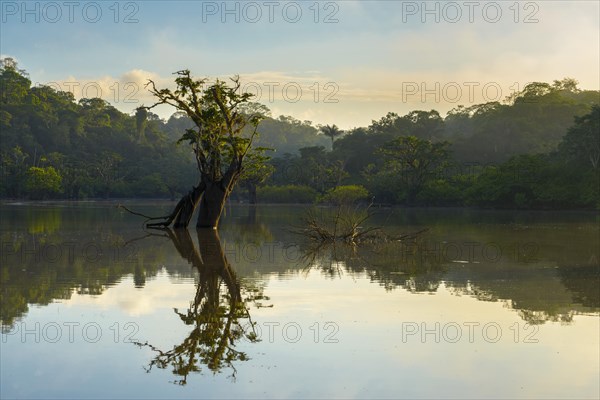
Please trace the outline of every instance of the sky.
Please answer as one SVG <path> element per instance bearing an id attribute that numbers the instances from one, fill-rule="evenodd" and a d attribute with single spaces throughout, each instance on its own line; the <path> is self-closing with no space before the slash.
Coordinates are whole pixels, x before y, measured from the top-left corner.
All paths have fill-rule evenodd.
<path id="1" fill-rule="evenodd" d="M 271 109 L 273 116 L 288 115 L 317 124 L 335 124 L 344 129 L 367 125 L 391 112 L 403 115 L 413 110 L 438 110 L 443 117 L 452 108 L 502 100 L 532 81 L 549 82 L 567 77 L 576 78 L 581 89 L 600 90 L 600 1 L 226 1 L 8 1 L 0 0 L 0 55 L 17 59 L 20 67 L 28 72 L 33 83 L 73 92 L 76 98 L 100 96 L 127 114 L 138 106 L 153 104 L 153 98 L 144 87 L 148 79 L 154 80 L 158 87 L 173 87 L 173 72 L 188 68 L 194 76 L 215 79 L 240 75 L 244 89 Z M 176 110 L 165 106 L 154 111 L 166 119 Z"/>

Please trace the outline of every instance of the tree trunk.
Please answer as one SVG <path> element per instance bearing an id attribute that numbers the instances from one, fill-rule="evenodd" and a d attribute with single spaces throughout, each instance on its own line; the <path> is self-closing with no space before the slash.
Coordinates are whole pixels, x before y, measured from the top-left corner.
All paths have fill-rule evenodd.
<path id="1" fill-rule="evenodd" d="M 187 228 L 196 207 L 200 201 L 200 208 L 196 228 L 209 228 L 216 229 L 226 201 L 236 180 L 241 172 L 236 163 L 233 163 L 220 181 L 213 181 L 206 175 L 202 176 L 200 184 L 189 192 L 180 200 L 171 214 L 165 217 L 151 219 L 164 219 L 164 221 L 153 223 L 148 223 L 146 227 L 153 228 L 163 228 L 168 226 L 173 222 L 173 228 Z"/>
<path id="2" fill-rule="evenodd" d="M 208 183 L 200 201 L 200 206 L 196 228 L 209 228 L 216 229 L 227 198 L 227 193 L 222 181 Z"/>
<path id="3" fill-rule="evenodd" d="M 198 186 L 194 188 L 182 199 L 178 205 L 180 205 L 180 209 L 175 219 L 173 226 L 175 228 L 185 228 L 188 226 L 197 205 L 205 189 L 205 185 L 202 181 Z"/>
<path id="4" fill-rule="evenodd" d="M 168 226 L 172 223 L 174 228 L 185 228 L 188 226 L 197 204 L 206 186 L 202 181 L 197 187 L 192 188 L 192 190 L 182 197 L 175 207 L 171 214 L 165 217 L 153 218 L 151 219 L 164 219 L 164 221 L 152 223 L 147 223 L 147 228 L 164 228 Z"/>
<path id="5" fill-rule="evenodd" d="M 203 175 L 202 182 L 205 183 L 205 189 L 201 200 L 196 228 L 208 228 L 217 229 L 220 218 L 226 201 L 241 172 L 241 164 L 233 160 L 227 171 L 220 180 L 216 181 L 211 180 L 208 176 Z"/>

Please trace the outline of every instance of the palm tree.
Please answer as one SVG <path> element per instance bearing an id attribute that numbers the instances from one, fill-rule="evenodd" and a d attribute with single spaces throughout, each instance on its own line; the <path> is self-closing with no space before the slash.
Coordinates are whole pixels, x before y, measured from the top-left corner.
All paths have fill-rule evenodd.
<path id="1" fill-rule="evenodd" d="M 331 138 L 332 144 L 332 150 L 333 148 L 333 143 L 335 138 L 342 135 L 345 132 L 341 130 L 334 124 L 335 125 L 329 125 L 319 126 L 320 131 L 325 135 Z"/>

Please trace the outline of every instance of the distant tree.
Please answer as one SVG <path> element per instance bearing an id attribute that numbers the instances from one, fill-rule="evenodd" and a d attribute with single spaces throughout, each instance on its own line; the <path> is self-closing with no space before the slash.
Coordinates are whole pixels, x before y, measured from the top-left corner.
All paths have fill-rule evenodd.
<path id="1" fill-rule="evenodd" d="M 335 159 L 343 161 L 345 170 L 351 175 L 356 177 L 360 175 L 369 164 L 377 163 L 380 167 L 382 164 L 381 157 L 376 156 L 376 151 L 386 143 L 392 140 L 395 136 L 388 132 L 382 132 L 364 128 L 356 128 L 351 131 L 336 141 L 335 149 L 332 155 Z"/>
<path id="2" fill-rule="evenodd" d="M 260 136 L 256 138 L 254 145 L 276 149 L 278 155 L 284 155 L 285 153 L 296 154 L 300 148 L 312 146 L 326 146 L 329 140 L 325 135 L 320 134 L 317 128 L 311 125 L 310 121 L 301 121 L 292 117 L 282 115 L 276 118 L 266 118 L 261 122 L 260 129 Z"/>
<path id="3" fill-rule="evenodd" d="M 575 124 L 568 131 L 559 145 L 558 150 L 560 155 L 571 163 L 591 167 L 594 169 L 598 169 L 600 161 L 600 106 L 596 105 L 592 107 L 591 112 L 583 116 L 575 118 Z"/>
<path id="4" fill-rule="evenodd" d="M 422 139 L 432 140 L 433 139 L 439 139 L 442 134 L 444 126 L 444 121 L 436 110 L 426 111 L 416 110 L 418 111 L 412 111 L 403 117 L 401 118 L 409 122 L 407 124 L 407 131 L 402 133 L 403 136 L 415 136 Z"/>
<path id="5" fill-rule="evenodd" d="M 553 83 L 553 88 L 557 89 L 558 90 L 562 90 L 571 92 L 576 93 L 581 92 L 581 91 L 578 87 L 579 82 L 576 80 L 572 78 L 565 78 L 561 80 L 554 80 Z"/>
<path id="6" fill-rule="evenodd" d="M 269 157 L 263 154 L 263 152 L 259 152 L 262 148 L 256 150 L 256 152 L 252 153 L 247 157 L 247 161 L 242 174 L 240 178 L 242 185 L 246 187 L 248 191 L 249 201 L 250 204 L 257 204 L 257 187 L 265 182 L 273 173 L 275 169 L 272 164 L 268 163 Z"/>
<path id="7" fill-rule="evenodd" d="M 420 139 L 413 136 L 399 137 L 384 145 L 380 150 L 386 161 L 385 167 L 388 171 L 398 175 L 401 179 L 402 184 L 405 188 L 407 193 L 407 200 L 408 204 L 414 204 L 415 198 L 422 189 L 428 180 L 441 175 L 449 161 L 450 157 L 448 149 L 450 143 L 446 142 L 440 142 L 434 143 L 428 140 Z"/>
<path id="8" fill-rule="evenodd" d="M 136 109 L 135 118 L 136 116 L 136 124 L 137 138 L 140 142 L 144 139 L 144 135 L 147 124 L 148 113 L 147 109 L 143 107 L 140 107 Z"/>
<path id="9" fill-rule="evenodd" d="M 22 196 L 25 180 L 27 176 L 27 169 L 26 161 L 29 155 L 22 150 L 20 146 L 16 146 L 9 150 L 3 149 L 0 153 L 0 165 L 2 174 L 0 182 L 0 193 L 5 196 L 18 198 Z"/>
<path id="10" fill-rule="evenodd" d="M 395 113 L 389 113 L 377 121 L 373 121 L 369 129 L 372 133 L 381 134 L 387 134 L 393 137 L 404 136 L 415 136 L 422 139 L 438 139 L 442 133 L 444 125 L 444 121 L 436 110 L 429 111 L 415 110 L 403 116 L 399 116 Z"/>
<path id="11" fill-rule="evenodd" d="M 2 58 L 0 61 L 0 102 L 4 105 L 14 105 L 19 104 L 24 101 L 29 89 L 31 85 L 31 81 L 25 71 L 18 68 L 17 62 L 11 58 Z"/>
<path id="12" fill-rule="evenodd" d="M 32 198 L 39 200 L 51 195 L 59 193 L 62 191 L 61 185 L 62 181 L 62 177 L 58 173 L 53 167 L 37 167 L 31 166 L 28 171 L 26 183 L 26 187 Z"/>
<path id="13" fill-rule="evenodd" d="M 300 156 L 297 160 L 296 165 L 297 166 L 295 178 L 297 183 L 309 186 L 324 194 L 328 190 L 339 185 L 343 179 L 347 177 L 348 175 L 344 167 L 344 162 L 340 160 L 332 159 L 323 146 L 313 146 L 300 149 Z"/>
<path id="14" fill-rule="evenodd" d="M 94 165 L 96 176 L 97 179 L 104 197 L 108 198 L 114 188 L 116 183 L 121 182 L 127 176 L 128 172 L 123 169 L 120 165 L 124 158 L 118 153 L 110 151 L 106 151 L 99 155 Z"/>
<path id="15" fill-rule="evenodd" d="M 327 125 L 319 126 L 320 131 L 326 136 L 330 138 L 332 143 L 332 149 L 333 147 L 334 139 L 342 135 L 344 132 L 341 130 L 334 124 L 335 125 Z"/>
<path id="16" fill-rule="evenodd" d="M 369 199 L 369 193 L 367 189 L 362 186 L 358 185 L 347 185 L 345 186 L 338 186 L 334 188 L 329 190 L 325 195 L 321 197 L 320 201 L 325 203 L 329 203 L 337 205 L 344 205 L 353 204 L 361 201 L 365 201 Z"/>

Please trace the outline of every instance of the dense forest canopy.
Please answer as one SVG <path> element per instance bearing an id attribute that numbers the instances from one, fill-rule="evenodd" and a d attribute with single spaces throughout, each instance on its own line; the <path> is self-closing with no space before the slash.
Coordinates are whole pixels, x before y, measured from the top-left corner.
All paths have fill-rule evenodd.
<path id="1" fill-rule="evenodd" d="M 415 110 L 403 116 L 389 112 L 369 126 L 331 132 L 334 126 L 316 126 L 310 121 L 300 121 L 290 116 L 272 117 L 265 106 L 258 104 L 269 116 L 261 122 L 255 146 L 271 148 L 268 168 L 259 167 L 247 174 L 245 183 L 234 192 L 234 199 L 244 200 L 257 194 L 258 201 L 296 202 L 331 201 L 337 192 L 362 194 L 345 197 L 389 204 L 505 207 L 526 208 L 595 208 L 599 207 L 600 109 L 600 91 L 580 90 L 575 79 L 566 78 L 552 83 L 534 82 L 504 101 L 454 108 L 444 118 L 435 110 Z M 104 100 L 97 98 L 76 100 L 71 93 L 58 91 L 48 86 L 33 86 L 28 74 L 7 57 L 0 63 L 0 159 L 1 169 L 0 196 L 4 198 L 69 199 L 124 197 L 174 198 L 188 191 L 198 180 L 194 157 L 188 147 L 176 145 L 177 140 L 192 124 L 187 116 L 177 111 L 166 121 L 142 108 L 132 115 L 124 114 Z"/>

